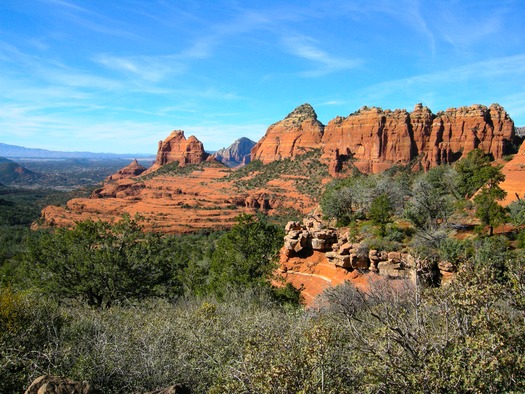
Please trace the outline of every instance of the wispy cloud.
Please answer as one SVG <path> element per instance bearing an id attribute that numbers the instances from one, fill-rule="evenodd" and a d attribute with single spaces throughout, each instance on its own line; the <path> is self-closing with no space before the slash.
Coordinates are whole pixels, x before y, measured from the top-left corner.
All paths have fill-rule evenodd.
<path id="1" fill-rule="evenodd" d="M 329 100 L 327 101 L 326 101 L 315 104 L 316 108 L 318 105 L 319 107 L 324 106 L 337 106 L 346 105 L 348 102 L 345 100 Z"/>
<path id="2" fill-rule="evenodd" d="M 301 36 L 283 37 L 283 42 L 287 51 L 293 55 L 309 61 L 315 65 L 314 69 L 300 72 L 300 75 L 304 77 L 317 77 L 326 75 L 331 73 L 355 68 L 361 65 L 362 61 L 358 59 L 351 59 L 334 56 L 321 49 L 316 45 L 316 41 L 309 37 Z"/>
<path id="3" fill-rule="evenodd" d="M 523 116 L 523 111 L 518 103 L 524 103 L 525 94 L 520 93 L 525 85 L 525 54 L 491 59 L 451 68 L 431 73 L 422 74 L 400 79 L 391 80 L 366 87 L 356 92 L 356 97 L 359 97 L 360 104 L 377 105 L 384 103 L 393 102 L 397 105 L 407 101 L 413 104 L 419 101 L 424 101 L 426 105 L 439 106 L 433 110 L 443 110 L 450 106 L 471 104 L 475 103 L 486 104 L 498 102 L 506 107 L 512 117 Z M 449 93 L 453 91 L 453 96 Z"/>
<path id="4" fill-rule="evenodd" d="M 158 82 L 171 75 L 183 73 L 187 67 L 172 56 L 145 56 L 123 57 L 116 56 L 105 54 L 100 54 L 93 58 L 94 61 L 108 68 L 136 76 L 144 80 L 152 82 Z"/>
<path id="5" fill-rule="evenodd" d="M 256 141 L 264 135 L 267 125 L 259 124 L 237 124 L 213 122 L 189 123 L 180 122 L 174 125 L 169 117 L 151 117 L 152 121 L 129 120 L 99 121 L 88 120 L 77 116 L 73 117 L 60 113 L 43 113 L 38 106 L 11 105 L 0 109 L 0 129 L 7 131 L 2 136 L 2 142 L 26 140 L 24 145 L 56 150 L 82 150 L 99 151 L 103 145 L 105 151 L 121 153 L 154 153 L 157 147 L 156 141 L 163 139 L 175 128 L 185 130 L 186 136 L 195 135 L 203 142 L 207 150 L 217 150 L 243 135 Z M 47 130 L 45 135 L 41 134 L 43 129 Z M 175 110 L 180 112 L 180 107 Z"/>
<path id="6" fill-rule="evenodd" d="M 435 13 L 440 17 L 436 18 L 435 29 L 444 40 L 459 51 L 464 51 L 476 44 L 481 44 L 486 45 L 486 40 L 497 36 L 504 24 L 505 14 L 509 12 L 504 5 L 504 1 L 491 9 L 486 15 L 474 12 L 469 8 L 454 7 L 453 9 L 447 5 L 439 3 Z"/>
<path id="7" fill-rule="evenodd" d="M 86 7 L 82 7 L 70 1 L 60 0 L 40 0 L 49 5 L 55 17 L 60 16 L 65 23 L 69 24 L 73 24 L 89 30 L 107 35 L 128 38 L 137 38 L 137 36 L 124 26 L 120 20 L 108 17 L 108 16 L 94 11 Z"/>

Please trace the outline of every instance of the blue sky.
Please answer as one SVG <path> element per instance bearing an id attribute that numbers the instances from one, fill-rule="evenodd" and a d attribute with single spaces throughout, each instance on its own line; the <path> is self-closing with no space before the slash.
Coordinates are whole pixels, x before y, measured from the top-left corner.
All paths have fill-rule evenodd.
<path id="1" fill-rule="evenodd" d="M 521 0 L 482 1 L 410 0 L 229 1 L 153 0 L 1 0 L 0 5 L 0 142 L 44 149 L 126 153 L 155 153 L 158 142 L 175 129 L 185 130 L 186 136 L 196 135 L 208 150 L 216 150 L 243 136 L 259 141 L 269 125 L 283 118 L 297 106 L 306 102 L 313 105 L 324 124 L 336 116 L 346 116 L 365 105 L 412 110 L 419 101 L 435 112 L 462 105 L 501 103 L 519 127 L 525 125 L 525 3 Z"/>

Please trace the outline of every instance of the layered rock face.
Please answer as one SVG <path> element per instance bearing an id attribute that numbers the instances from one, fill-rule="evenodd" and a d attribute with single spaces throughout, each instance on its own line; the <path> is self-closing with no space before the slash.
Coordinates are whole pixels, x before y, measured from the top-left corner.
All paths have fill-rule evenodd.
<path id="1" fill-rule="evenodd" d="M 285 119 L 274 124 L 269 127 L 265 135 L 251 150 L 251 160 L 259 160 L 266 164 L 273 161 L 288 158 L 292 158 L 298 155 L 305 153 L 305 150 L 320 147 L 324 128 L 323 124 L 317 120 L 317 115 L 312 107 L 308 104 L 303 104 L 290 113 Z"/>
<path id="2" fill-rule="evenodd" d="M 229 167 L 236 167 L 240 165 L 247 165 L 250 161 L 250 156 L 251 150 L 256 143 L 248 138 L 242 137 L 234 142 L 234 143 L 227 148 L 220 149 L 212 155 L 217 161 L 221 162 Z"/>
<path id="3" fill-rule="evenodd" d="M 368 173 L 375 173 L 385 170 L 398 163 L 408 163 L 414 155 L 414 143 L 411 132 L 410 117 L 406 110 L 384 111 L 378 108 L 371 108 L 363 107 L 358 111 L 345 118 L 338 117 L 327 124 L 322 141 L 324 150 L 323 157 L 331 161 L 331 167 L 334 171 L 338 171 L 340 163 L 351 158 L 359 170 Z"/>
<path id="4" fill-rule="evenodd" d="M 515 138 L 513 121 L 499 104 L 493 104 L 489 107 L 481 105 L 448 109 L 437 114 L 433 114 L 430 109 L 418 103 L 412 112 L 404 110 L 384 110 L 374 107 L 364 107 L 347 117 L 335 117 L 325 128 L 318 120 L 314 110 L 310 105 L 304 104 L 292 112 L 283 120 L 270 126 L 266 134 L 252 150 L 252 159 L 258 159 L 266 163 L 288 157 L 293 157 L 311 148 L 320 148 L 323 152 L 322 158 L 330 163 L 331 172 L 335 173 L 341 170 L 342 164 L 350 160 L 360 171 L 368 173 L 377 173 L 397 165 L 406 165 L 415 160 L 426 170 L 437 165 L 452 163 L 475 148 L 480 148 L 486 153 L 491 154 L 497 159 L 510 152 L 509 148 Z"/>
<path id="5" fill-rule="evenodd" d="M 425 168 L 441 164 L 450 163 L 478 147 L 488 154 L 492 154 L 494 158 L 498 159 L 510 152 L 509 147 L 515 138 L 514 129 L 514 124 L 504 109 L 499 104 L 493 104 L 488 108 L 482 105 L 473 105 L 469 107 L 452 108 L 438 114 L 434 120 L 428 149 L 421 152 L 425 155 L 423 160 L 426 164 Z"/>
<path id="6" fill-rule="evenodd" d="M 344 154 L 344 159 L 351 158 L 358 169 L 364 172 L 378 173 L 397 164 L 406 165 L 416 158 L 425 170 L 441 164 L 452 163 L 472 150 L 480 147 L 486 154 L 491 154 L 496 158 L 500 158 L 509 152 L 509 148 L 514 138 L 514 124 L 503 108 L 497 104 L 492 104 L 489 108 L 481 105 L 448 109 L 435 115 L 426 107 L 418 103 L 411 114 L 404 110 L 391 111 L 365 107 L 345 118 L 336 118 L 326 126 L 323 138 L 324 157 L 333 162 L 332 166 L 336 172 Z"/>
<path id="7" fill-rule="evenodd" d="M 182 130 L 175 130 L 163 141 L 159 141 L 158 150 L 155 163 L 152 170 L 156 169 L 163 165 L 177 161 L 181 167 L 187 164 L 197 164 L 206 160 L 209 155 L 204 150 L 203 144 L 194 136 L 190 136 L 187 140 Z"/>

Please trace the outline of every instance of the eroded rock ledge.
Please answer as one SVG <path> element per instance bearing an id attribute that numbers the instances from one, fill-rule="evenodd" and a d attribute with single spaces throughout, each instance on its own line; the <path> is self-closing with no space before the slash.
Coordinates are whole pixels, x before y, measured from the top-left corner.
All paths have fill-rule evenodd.
<path id="1" fill-rule="evenodd" d="M 375 272 L 380 275 L 395 278 L 409 278 L 415 275 L 416 262 L 413 256 L 406 252 L 390 251 L 381 251 L 370 249 L 363 243 L 351 243 L 348 232 L 332 228 L 325 228 L 322 222 L 316 218 L 307 218 L 300 222 L 288 222 L 285 229 L 286 233 L 284 247 L 286 257 L 297 257 L 306 256 L 314 251 L 323 252 L 329 263 L 349 271 L 358 270 Z"/>
<path id="2" fill-rule="evenodd" d="M 305 219 L 301 222 L 295 221 L 288 222 L 285 228 L 286 233 L 280 259 L 280 271 L 287 281 L 304 292 L 307 304 L 327 287 L 336 285 L 348 280 L 366 286 L 367 281 L 379 278 L 416 280 L 420 278 L 429 283 L 438 283 L 447 281 L 454 275 L 455 265 L 445 262 L 441 262 L 436 265 L 416 258 L 407 250 L 393 251 L 370 249 L 365 242 L 352 242 L 347 229 L 339 229 L 327 227 L 319 217 L 313 216 Z"/>

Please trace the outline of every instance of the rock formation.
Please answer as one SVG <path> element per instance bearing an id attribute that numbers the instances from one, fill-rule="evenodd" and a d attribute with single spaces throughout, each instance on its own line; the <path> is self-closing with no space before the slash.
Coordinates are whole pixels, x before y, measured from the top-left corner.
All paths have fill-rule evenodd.
<path id="1" fill-rule="evenodd" d="M 317 115 L 312 107 L 308 104 L 303 104 L 290 113 L 285 119 L 274 124 L 269 127 L 265 135 L 251 150 L 251 160 L 259 160 L 265 163 L 286 158 L 291 158 L 304 153 L 308 149 L 320 147 L 324 128 L 323 124 L 317 120 Z"/>
<path id="2" fill-rule="evenodd" d="M 480 148 L 486 153 L 498 158 L 510 152 L 510 147 L 514 139 L 514 124 L 502 107 L 493 103 L 489 108 L 481 105 L 448 109 L 434 116 L 427 107 L 417 104 L 412 113 L 402 110 L 391 111 L 365 107 L 346 118 L 336 118 L 326 126 L 323 138 L 324 157 L 335 162 L 332 166 L 336 171 L 341 162 L 340 154 L 352 160 L 356 167 L 363 172 L 378 173 L 397 164 L 406 165 L 413 160 L 418 160 L 424 170 L 442 164 L 452 163 L 473 149 Z"/>
<path id="3" fill-rule="evenodd" d="M 455 272 L 455 266 L 445 261 L 439 262 L 438 267 L 440 271 L 434 271 L 432 266 L 423 261 L 418 261 L 406 251 L 390 251 L 370 249 L 366 246 L 366 242 L 356 242 L 351 240 L 347 229 L 338 229 L 326 227 L 319 216 L 312 216 L 304 219 L 302 223 L 293 221 L 288 223 L 285 228 L 286 233 L 280 255 L 280 266 L 278 272 L 290 283 L 301 290 L 307 304 L 311 303 L 315 297 L 328 287 L 349 281 L 358 286 L 365 287 L 372 281 L 384 279 L 402 279 L 415 280 L 416 276 L 432 283 L 449 280 Z"/>
<path id="4" fill-rule="evenodd" d="M 324 151 L 323 157 L 331 161 L 331 168 L 337 171 L 341 161 L 351 159 L 360 171 L 368 173 L 375 173 L 383 171 L 397 164 L 408 164 L 414 155 L 413 141 L 410 124 L 410 116 L 406 110 L 384 111 L 378 108 L 370 108 L 364 107 L 355 113 L 345 118 L 338 117 L 328 123 L 325 130 L 322 142 Z"/>
<path id="5" fill-rule="evenodd" d="M 229 167 L 236 167 L 240 165 L 247 165 L 250 161 L 250 154 L 251 150 L 256 143 L 253 141 L 245 137 L 242 137 L 234 142 L 234 143 L 227 148 L 224 148 L 219 150 L 213 154 L 217 161 L 221 162 Z"/>
<path id="6" fill-rule="evenodd" d="M 502 204 L 507 205 L 519 199 L 525 199 L 525 144 L 522 144 L 517 154 L 508 162 L 502 167 L 502 172 L 505 176 L 505 180 L 499 186 L 508 193 Z"/>
<path id="7" fill-rule="evenodd" d="M 138 176 L 147 170 L 144 166 L 140 165 L 135 158 L 129 165 L 121 169 L 114 174 L 110 175 L 107 179 L 107 181 L 124 179 L 133 177 Z"/>
<path id="8" fill-rule="evenodd" d="M 43 375 L 34 380 L 27 389 L 24 394 L 98 394 L 102 392 L 87 382 L 79 382 L 66 378 L 54 376 Z M 171 386 L 144 393 L 147 394 L 190 394 L 191 390 L 187 387 L 181 384 L 176 384 Z"/>
<path id="9" fill-rule="evenodd" d="M 493 104 L 489 107 L 478 105 L 467 107 L 454 108 L 435 114 L 421 104 L 417 104 L 411 113 L 405 110 L 384 110 L 374 107 L 364 107 L 347 117 L 335 117 L 325 128 L 317 119 L 316 113 L 310 105 L 303 104 L 292 112 L 283 120 L 269 127 L 265 135 L 252 150 L 252 160 L 258 159 L 265 163 L 289 157 L 292 158 L 312 148 L 323 149 L 323 159 L 330 163 L 332 174 L 340 171 L 344 162 L 350 162 L 363 172 L 370 173 L 377 173 L 397 165 L 405 165 L 416 161 L 425 170 L 440 164 L 452 163 L 473 149 L 480 148 L 487 154 L 491 154 L 497 159 L 510 152 L 515 137 L 513 121 L 499 104 Z"/>
<path id="10" fill-rule="evenodd" d="M 164 232 L 188 232 L 208 228 L 223 229 L 232 225 L 236 216 L 243 212 L 251 213 L 261 208 L 271 215 L 279 215 L 291 209 L 306 214 L 316 207 L 322 190 L 331 177 L 326 170 L 328 166 L 334 176 L 346 166 L 352 165 L 365 172 L 379 172 L 397 164 L 427 168 L 444 163 L 451 163 L 478 146 L 498 159 L 509 152 L 515 136 L 513 123 L 500 105 L 462 107 L 435 114 L 419 103 L 411 113 L 405 110 L 391 111 L 365 107 L 345 118 L 337 117 L 325 127 L 317 120 L 317 115 L 310 105 L 304 104 L 293 111 L 283 120 L 269 127 L 267 133 L 251 150 L 252 157 L 265 163 L 287 158 L 295 159 L 278 163 L 274 166 L 255 166 L 233 172 L 204 152 L 202 144 L 195 137 L 185 138 L 183 131 L 175 131 L 160 143 L 156 162 L 152 168 L 142 173 L 140 180 L 130 174 L 138 170 L 136 162 L 122 170 L 102 187 L 94 191 L 90 199 L 73 199 L 64 207 L 48 206 L 43 211 L 42 216 L 46 225 L 67 226 L 88 218 L 112 221 L 124 214 L 145 216 L 148 229 Z M 509 182 L 516 176 L 512 187 L 522 195 L 521 183 L 521 155 L 515 155 L 514 175 L 508 175 Z M 199 165 L 183 168 L 168 167 L 153 174 L 156 169 L 176 161 L 182 166 L 194 163 Z M 313 149 L 312 156 L 302 154 Z M 319 238 L 314 243 L 322 243 Z"/>
<path id="11" fill-rule="evenodd" d="M 197 164 L 207 160 L 208 155 L 204 150 L 203 144 L 194 136 L 190 136 L 187 140 L 182 130 L 175 130 L 163 141 L 159 141 L 158 151 L 154 165 L 148 172 L 158 169 L 160 166 L 174 162 L 178 162 L 180 166 L 184 166 L 187 164 Z"/>
<path id="12" fill-rule="evenodd" d="M 96 394 L 100 392 L 87 382 L 80 382 L 60 377 L 43 375 L 33 381 L 24 394 L 71 394 L 75 393 L 82 394 Z"/>

